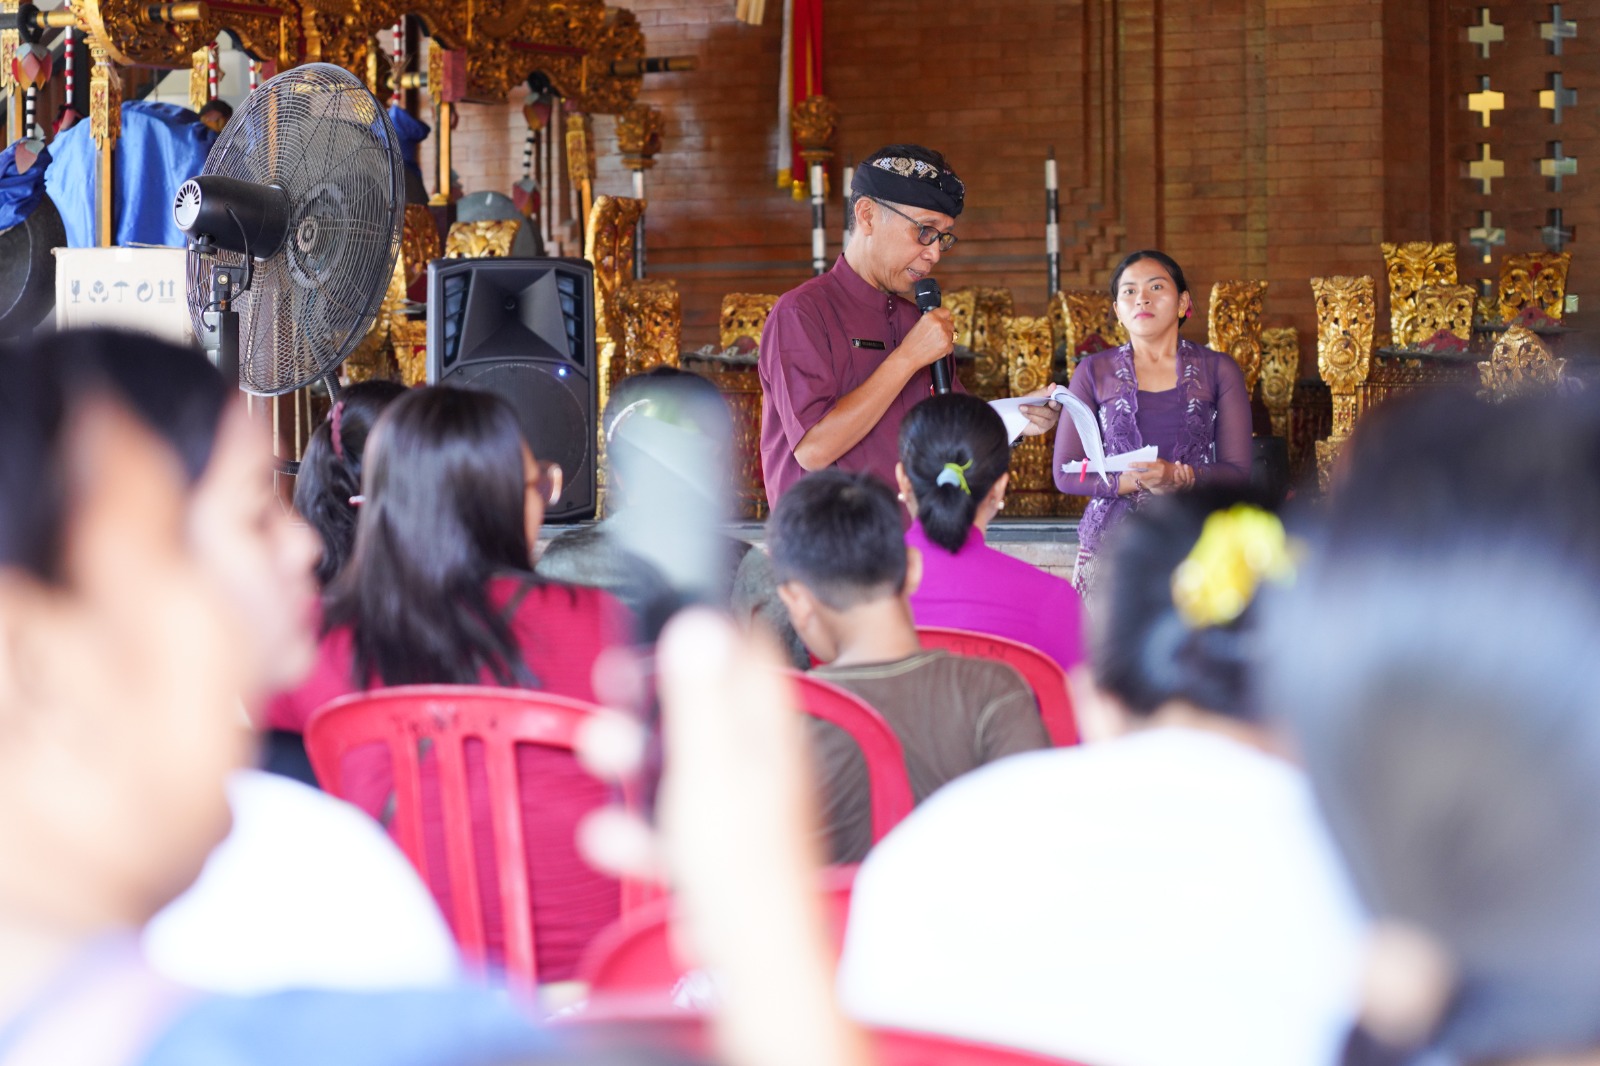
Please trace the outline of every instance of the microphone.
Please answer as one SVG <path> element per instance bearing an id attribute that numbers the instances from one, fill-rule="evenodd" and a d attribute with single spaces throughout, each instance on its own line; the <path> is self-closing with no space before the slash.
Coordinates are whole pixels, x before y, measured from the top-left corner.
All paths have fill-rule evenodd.
<path id="1" fill-rule="evenodd" d="M 942 296 L 939 283 L 931 277 L 918 280 L 914 286 L 915 301 L 920 311 L 924 314 L 941 306 Z M 935 394 L 947 394 L 951 392 L 951 373 L 948 356 L 942 356 L 930 366 Z"/>

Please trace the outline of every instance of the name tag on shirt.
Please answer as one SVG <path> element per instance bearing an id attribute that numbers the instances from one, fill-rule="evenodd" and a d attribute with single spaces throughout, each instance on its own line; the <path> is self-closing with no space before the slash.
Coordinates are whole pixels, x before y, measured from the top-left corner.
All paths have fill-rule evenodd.
<path id="1" fill-rule="evenodd" d="M 857 338 L 851 338 L 850 344 L 856 348 L 876 350 L 885 350 L 886 346 L 883 341 Z"/>

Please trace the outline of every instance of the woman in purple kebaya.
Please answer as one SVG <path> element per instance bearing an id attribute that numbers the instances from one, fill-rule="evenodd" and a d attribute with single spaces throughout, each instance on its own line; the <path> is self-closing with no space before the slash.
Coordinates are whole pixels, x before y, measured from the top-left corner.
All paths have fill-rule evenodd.
<path id="1" fill-rule="evenodd" d="M 1194 307 L 1181 267 L 1161 251 L 1132 252 L 1115 270 L 1110 284 L 1116 313 L 1131 339 L 1124 345 L 1085 357 L 1073 372 L 1069 390 L 1096 414 L 1107 457 L 1155 444 L 1158 457 L 1104 481 L 1096 476 L 1068 475 L 1062 465 L 1087 456 L 1071 418 L 1060 419 L 1052 465 L 1057 486 L 1065 493 L 1090 496 L 1079 530 L 1079 552 L 1074 584 L 1086 598 L 1092 593 L 1095 557 L 1107 534 L 1126 514 L 1152 495 L 1181 491 L 1197 484 L 1241 484 L 1248 481 L 1252 454 L 1250 399 L 1241 370 L 1230 357 L 1180 337 L 1179 329 Z"/>

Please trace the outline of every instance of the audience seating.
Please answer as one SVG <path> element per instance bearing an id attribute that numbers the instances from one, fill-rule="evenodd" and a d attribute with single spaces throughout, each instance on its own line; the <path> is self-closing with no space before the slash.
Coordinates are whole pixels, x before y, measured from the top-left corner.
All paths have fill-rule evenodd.
<path id="1" fill-rule="evenodd" d="M 903 749 L 891 726 L 866 702 L 852 693 L 809 674 L 791 671 L 790 676 L 797 689 L 804 713 L 830 723 L 845 731 L 859 747 L 866 765 L 871 793 L 872 840 L 875 845 L 914 808 L 915 799 L 905 767 Z"/>
<path id="2" fill-rule="evenodd" d="M 493 687 L 428 685 L 378 689 L 334 700 L 311 715 L 306 731 L 307 750 L 319 780 L 330 793 L 342 795 L 343 756 L 361 746 L 379 744 L 388 750 L 396 797 L 391 831 L 399 846 L 432 888 L 423 827 L 421 754 L 431 751 L 444 818 L 444 843 L 452 913 L 445 915 L 468 961 L 478 965 L 485 960 L 484 922 L 477 864 L 474 860 L 465 748 L 469 741 L 482 743 L 482 763 L 491 801 L 491 827 L 505 937 L 505 976 L 513 986 L 531 990 L 537 983 L 536 951 L 515 750 L 519 745 L 532 744 L 572 751 L 578 729 L 598 708 L 582 701 L 539 692 Z M 623 883 L 623 910 L 642 896 L 642 888 Z M 632 801 L 632 789 L 626 788 L 623 800 Z"/>
<path id="3" fill-rule="evenodd" d="M 586 953 L 578 975 L 593 997 L 615 1003 L 626 1002 L 638 1007 L 651 1001 L 669 1002 L 676 985 L 694 966 L 678 956 L 672 937 L 673 899 L 664 897 L 625 914 L 597 938 Z M 857 869 L 856 865 L 826 867 L 820 877 L 835 952 L 842 950 L 850 897 Z"/>
<path id="4" fill-rule="evenodd" d="M 998 636 L 945 627 L 917 627 L 918 639 L 924 647 L 944 650 L 955 654 L 1004 662 L 1017 670 L 1034 692 L 1046 730 L 1056 746 L 1071 746 L 1080 742 L 1065 671 L 1046 654 L 1027 644 Z"/>

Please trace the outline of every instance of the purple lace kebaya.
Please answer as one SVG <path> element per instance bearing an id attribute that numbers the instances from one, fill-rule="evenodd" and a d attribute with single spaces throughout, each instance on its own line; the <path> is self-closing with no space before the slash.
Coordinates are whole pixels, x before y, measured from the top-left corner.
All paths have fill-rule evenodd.
<path id="1" fill-rule="evenodd" d="M 1135 375 L 1132 343 L 1083 358 L 1075 369 L 1068 389 L 1096 413 L 1108 457 L 1155 443 L 1160 459 L 1193 466 L 1197 485 L 1248 482 L 1252 455 L 1250 402 L 1242 372 L 1230 357 L 1181 338 L 1178 345 L 1178 384 L 1167 392 L 1140 392 Z M 1055 482 L 1063 493 L 1091 496 L 1079 527 L 1079 553 L 1074 585 L 1085 598 L 1091 590 L 1093 563 L 1107 533 L 1129 512 L 1150 497 L 1145 491 L 1119 497 L 1114 476 L 1108 485 L 1092 473 L 1086 478 L 1064 474 L 1062 464 L 1087 457 L 1071 419 L 1063 416 L 1057 429 L 1053 465 Z"/>

